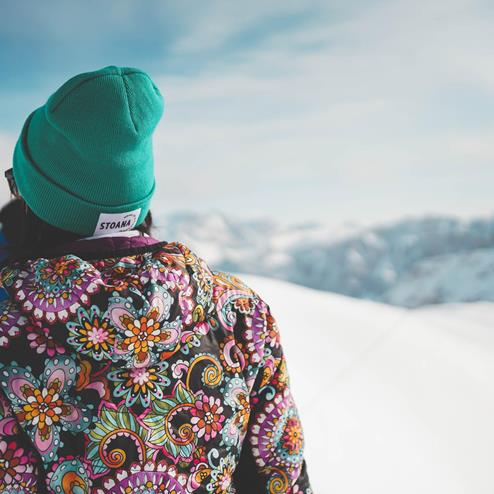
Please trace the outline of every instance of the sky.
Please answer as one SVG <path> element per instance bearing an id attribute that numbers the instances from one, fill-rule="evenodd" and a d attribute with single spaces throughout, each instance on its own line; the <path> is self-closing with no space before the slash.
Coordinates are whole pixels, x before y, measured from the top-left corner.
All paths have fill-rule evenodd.
<path id="1" fill-rule="evenodd" d="M 158 85 L 165 99 L 165 112 L 154 137 L 157 190 L 152 209 L 159 214 L 177 210 L 216 211 L 247 218 L 269 215 L 285 223 L 319 221 L 336 225 L 344 222 L 379 223 L 428 214 L 470 217 L 491 215 L 494 210 L 494 2 L 466 0 L 405 0 L 291 1 L 271 0 L 243 2 L 155 1 L 14 1 L 0 0 L 0 161 L 5 169 L 11 166 L 13 148 L 26 116 L 71 76 L 110 65 L 137 67 L 147 71 Z M 0 200 L 9 197 L 2 183 Z"/>

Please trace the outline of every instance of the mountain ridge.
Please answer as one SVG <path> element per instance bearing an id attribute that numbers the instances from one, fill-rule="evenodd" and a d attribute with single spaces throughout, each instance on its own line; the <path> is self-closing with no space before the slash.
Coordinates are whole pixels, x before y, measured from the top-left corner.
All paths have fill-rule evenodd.
<path id="1" fill-rule="evenodd" d="M 405 219 L 392 223 L 374 226 L 364 226 L 356 224 L 345 224 L 337 228 L 311 221 L 289 225 L 281 225 L 271 218 L 240 219 L 220 212 L 202 213 L 179 211 L 157 217 L 159 235 L 167 239 L 179 239 L 187 243 L 215 269 L 271 277 L 313 288 L 362 299 L 368 299 L 409 308 L 441 303 L 481 301 L 494 301 L 494 216 L 469 220 L 439 215 Z"/>

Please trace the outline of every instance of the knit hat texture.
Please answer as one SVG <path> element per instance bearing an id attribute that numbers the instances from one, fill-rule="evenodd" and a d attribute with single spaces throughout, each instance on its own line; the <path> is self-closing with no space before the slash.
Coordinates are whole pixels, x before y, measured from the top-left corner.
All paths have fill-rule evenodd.
<path id="1" fill-rule="evenodd" d="M 27 119 L 15 147 L 13 159 L 13 173 L 21 196 L 33 212 L 44 221 L 64 230 L 87 236 L 131 229 L 144 221 L 155 187 L 152 141 L 152 134 L 163 113 L 164 105 L 161 93 L 148 74 L 137 68 L 109 66 L 96 71 L 83 73 L 70 79 L 48 98 L 46 103 L 32 112 Z"/>

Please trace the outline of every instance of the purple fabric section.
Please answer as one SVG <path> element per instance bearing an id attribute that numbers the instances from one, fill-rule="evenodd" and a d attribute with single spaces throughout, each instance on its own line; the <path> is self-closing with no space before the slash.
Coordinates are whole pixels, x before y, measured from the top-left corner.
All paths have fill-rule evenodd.
<path id="1" fill-rule="evenodd" d="M 103 257 L 115 252 L 144 247 L 156 244 L 162 241 L 150 236 L 139 236 L 127 237 L 123 236 L 121 237 L 106 237 L 87 240 L 80 240 L 66 243 L 56 248 L 57 252 L 71 253 L 77 255 L 82 255 L 98 253 Z"/>

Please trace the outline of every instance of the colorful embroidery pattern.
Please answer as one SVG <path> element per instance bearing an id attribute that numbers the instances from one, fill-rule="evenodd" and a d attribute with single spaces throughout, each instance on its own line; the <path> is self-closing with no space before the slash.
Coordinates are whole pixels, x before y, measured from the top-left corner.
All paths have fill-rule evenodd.
<path id="1" fill-rule="evenodd" d="M 100 310 L 97 306 L 93 305 L 88 312 L 84 308 L 80 307 L 77 312 L 77 321 L 71 321 L 66 324 L 70 334 L 67 342 L 74 347 L 76 351 L 100 361 L 105 358 L 112 359 L 113 355 L 113 348 L 115 340 L 114 328 L 106 314 L 101 314 Z"/>
<path id="2" fill-rule="evenodd" d="M 171 383 L 167 370 L 169 365 L 165 360 L 155 365 L 144 367 L 124 368 L 113 371 L 108 374 L 108 379 L 117 384 L 114 390 L 114 397 L 125 397 L 125 403 L 127 407 L 131 407 L 139 400 L 140 404 L 146 408 L 150 406 L 152 400 L 158 400 L 164 397 L 164 391 L 168 388 Z"/>
<path id="3" fill-rule="evenodd" d="M 10 349 L 0 354 L 0 473 L 0 492 L 36 492 L 39 460 L 43 463 L 47 492 L 61 494 L 175 494 L 202 493 L 227 494 L 251 492 L 311 494 L 303 457 L 305 439 L 290 388 L 278 329 L 267 304 L 236 276 L 213 270 L 185 245 L 175 241 L 122 257 L 87 261 L 71 253 L 54 259 L 38 259 L 10 266 L 2 271 L 0 277 L 11 298 L 0 307 L 0 345 Z M 246 452 L 251 459 L 244 466 L 241 459 Z"/>
<path id="4" fill-rule="evenodd" d="M 117 332 L 116 354 L 121 356 L 126 360 L 129 367 L 143 367 L 156 362 L 158 354 L 164 351 L 173 349 L 178 343 L 181 332 L 181 322 L 179 317 L 174 321 L 167 321 L 173 299 L 166 289 L 158 285 L 150 284 L 147 289 L 145 298 L 136 288 L 129 287 L 130 292 L 142 298 L 142 307 L 138 310 L 134 305 L 131 297 L 125 299 L 117 295 L 110 298 L 107 313 Z"/>
<path id="5" fill-rule="evenodd" d="M 79 407 L 78 400 L 70 397 L 68 392 L 75 382 L 77 366 L 74 360 L 68 357 L 63 359 L 57 358 L 45 361 L 45 370 L 40 379 L 34 376 L 30 367 L 20 367 L 14 362 L 9 366 L 2 368 L 0 372 L 0 385 L 5 395 L 12 404 L 12 409 L 20 426 L 25 428 L 37 450 L 45 462 L 55 459 L 57 451 L 63 444 L 60 440 L 60 429 L 75 432 L 85 431 L 91 423 L 91 416 L 90 407 Z"/>
<path id="6" fill-rule="evenodd" d="M 89 296 L 97 292 L 99 288 L 98 278 L 96 277 L 94 267 L 73 255 L 68 255 L 54 260 L 40 259 L 32 262 L 28 270 L 20 270 L 16 274 L 12 292 L 14 299 L 20 303 L 23 310 L 32 314 L 35 319 L 44 319 L 51 323 L 57 320 L 64 322 L 82 305 L 88 304 Z"/>

